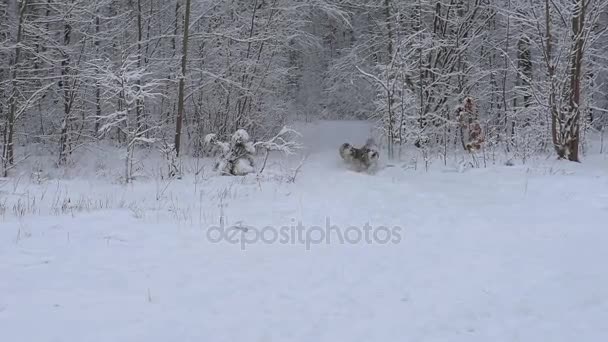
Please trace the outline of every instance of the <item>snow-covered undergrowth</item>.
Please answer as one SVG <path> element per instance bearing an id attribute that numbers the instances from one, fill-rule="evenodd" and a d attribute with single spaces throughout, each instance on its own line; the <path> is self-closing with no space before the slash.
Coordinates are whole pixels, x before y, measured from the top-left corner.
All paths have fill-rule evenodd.
<path id="1" fill-rule="evenodd" d="M 363 144 L 370 133 L 366 124 L 333 122 L 300 126 L 306 151 L 288 160 L 271 159 L 263 176 L 219 177 L 211 173 L 212 160 L 184 159 L 182 180 L 163 180 L 163 162 L 152 155 L 139 155 L 140 169 L 134 183 L 121 185 L 119 156 L 98 152 L 84 168 L 63 170 L 54 169 L 42 158 L 29 160 L 14 178 L 0 180 L 0 336 L 9 341 L 334 341 L 604 341 L 608 336 L 608 273 L 604 264 L 608 254 L 608 158 L 603 155 L 588 155 L 582 165 L 542 158 L 509 167 L 499 163 L 476 169 L 460 170 L 456 159 L 447 165 L 437 161 L 427 171 L 413 162 L 418 152 L 410 150 L 405 163 L 392 163 L 373 175 L 352 172 L 342 165 L 336 150 L 341 143 Z M 307 244 L 294 241 L 269 243 L 251 237 L 262 228 L 302 225 L 308 234 L 313 226 L 325 227 L 328 221 L 336 233 L 363 226 L 400 228 L 400 239 L 384 244 L 333 240 Z M 236 237 L 248 243 L 210 242 L 208 229 L 219 226 L 237 226 Z M 298 172 L 294 171 L 305 156 L 306 160 Z"/>

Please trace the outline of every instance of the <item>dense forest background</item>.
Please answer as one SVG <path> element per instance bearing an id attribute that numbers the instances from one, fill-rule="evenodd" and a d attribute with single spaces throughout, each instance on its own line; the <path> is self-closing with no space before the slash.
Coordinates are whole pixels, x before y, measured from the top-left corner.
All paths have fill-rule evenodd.
<path id="1" fill-rule="evenodd" d="M 608 122 L 608 7 L 606 0 L 149 0 L 0 0 L 0 170 L 4 174 L 26 156 L 19 147 L 40 144 L 56 155 L 57 165 L 71 164 L 71 155 L 84 145 L 104 141 L 132 150 L 139 146 L 161 146 L 177 154 L 201 155 L 206 134 L 214 133 L 223 140 L 242 127 L 256 140 L 274 136 L 285 123 L 296 120 L 337 119 L 366 119 L 375 121 L 389 158 L 399 158 L 402 148 L 415 146 L 429 155 L 446 155 L 461 147 L 463 131 L 457 108 L 469 100 L 466 110 L 483 129 L 483 150 L 524 159 L 540 152 L 579 162 L 589 135 L 601 135 Z"/>

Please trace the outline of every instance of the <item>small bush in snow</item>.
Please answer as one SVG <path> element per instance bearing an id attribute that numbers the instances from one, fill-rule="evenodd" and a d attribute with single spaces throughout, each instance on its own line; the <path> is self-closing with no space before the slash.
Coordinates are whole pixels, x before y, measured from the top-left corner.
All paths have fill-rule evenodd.
<path id="1" fill-rule="evenodd" d="M 214 146 L 221 151 L 221 155 L 215 166 L 215 170 L 224 175 L 244 175 L 255 172 L 253 155 L 255 154 L 255 148 L 249 140 L 249 135 L 244 129 L 238 129 L 232 136 L 229 143 L 224 142 L 219 140 L 215 134 L 208 134 L 204 140 L 206 146 Z"/>
<path id="2" fill-rule="evenodd" d="M 299 135 L 299 133 L 289 128 L 285 127 L 280 130 L 278 134 L 268 140 L 251 143 L 249 133 L 243 129 L 237 130 L 231 137 L 230 142 L 224 142 L 218 139 L 216 134 L 208 134 L 204 139 L 204 145 L 206 150 L 210 151 L 214 150 L 219 151 L 220 157 L 214 169 L 224 175 L 245 175 L 251 173 L 256 172 L 255 167 L 254 159 L 257 149 L 261 149 L 266 153 L 263 164 L 259 171 L 263 171 L 270 152 L 273 151 L 278 151 L 286 155 L 294 153 L 293 151 L 300 148 L 300 144 L 292 140 L 293 136 Z"/>
<path id="3" fill-rule="evenodd" d="M 175 149 L 175 145 L 164 140 L 163 140 L 159 150 L 164 158 L 167 164 L 167 174 L 169 179 L 175 177 L 180 178 L 180 171 L 178 165 L 178 161 L 177 154 Z"/>

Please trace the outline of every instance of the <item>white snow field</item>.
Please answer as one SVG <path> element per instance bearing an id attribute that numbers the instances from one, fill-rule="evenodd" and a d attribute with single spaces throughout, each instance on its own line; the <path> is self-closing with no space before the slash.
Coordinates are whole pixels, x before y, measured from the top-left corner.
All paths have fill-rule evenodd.
<path id="1" fill-rule="evenodd" d="M 436 160 L 427 171 L 419 164 L 415 170 L 412 162 L 397 163 L 372 175 L 356 173 L 343 167 L 336 150 L 344 140 L 361 145 L 369 135 L 368 125 L 355 122 L 324 122 L 302 127 L 307 158 L 293 183 L 287 166 L 275 157 L 264 177 L 220 177 L 208 171 L 171 181 L 158 180 L 151 165 L 133 185 L 122 185 L 112 179 L 113 171 L 100 160 L 59 180 L 35 173 L 0 180 L 0 341 L 14 342 L 223 341 L 363 341 L 600 342 L 608 340 L 608 158 L 603 154 L 588 155 L 581 165 L 543 157 L 509 167 L 499 163 L 483 168 L 461 170 Z M 324 242 L 316 244 L 256 242 L 244 245 L 207 240 L 208 228 L 221 223 L 251 228 L 236 231 L 238 239 L 247 239 L 262 227 L 292 225 L 325 226 L 327 219 L 342 231 L 351 226 L 400 227 L 400 242 L 383 244 Z M 292 156 L 290 167 L 297 165 L 301 156 Z M 419 152 L 410 150 L 406 162 Z"/>

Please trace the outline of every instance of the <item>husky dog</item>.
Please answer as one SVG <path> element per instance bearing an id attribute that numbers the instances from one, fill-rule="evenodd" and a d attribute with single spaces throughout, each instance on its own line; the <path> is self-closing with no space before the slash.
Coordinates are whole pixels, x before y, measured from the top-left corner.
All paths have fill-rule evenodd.
<path id="1" fill-rule="evenodd" d="M 339 153 L 341 157 L 345 162 L 349 164 L 352 163 L 353 159 L 353 151 L 354 147 L 348 143 L 345 143 L 340 146 Z"/>
<path id="2" fill-rule="evenodd" d="M 347 143 L 342 144 L 339 149 L 339 153 L 344 162 L 355 169 L 357 171 L 369 171 L 373 169 L 377 166 L 379 158 L 379 152 L 374 140 L 370 138 L 362 148 L 354 148 L 351 144 Z"/>

